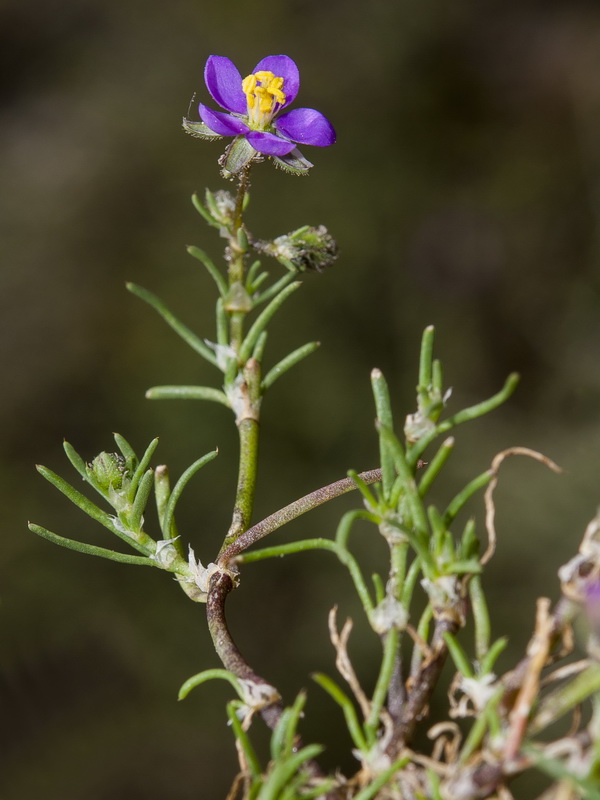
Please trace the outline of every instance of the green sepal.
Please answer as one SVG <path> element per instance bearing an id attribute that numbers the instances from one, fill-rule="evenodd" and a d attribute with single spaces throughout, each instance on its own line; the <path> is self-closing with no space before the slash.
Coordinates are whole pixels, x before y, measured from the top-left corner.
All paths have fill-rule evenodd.
<path id="1" fill-rule="evenodd" d="M 213 131 L 201 121 L 193 121 L 184 117 L 182 121 L 182 126 L 185 132 L 197 138 L 208 140 L 216 140 L 224 138 Z"/>
<path id="2" fill-rule="evenodd" d="M 219 160 L 223 177 L 228 179 L 236 176 L 243 170 L 255 159 L 261 158 L 259 154 L 250 144 L 244 136 L 236 136 L 228 146 L 224 154 Z"/>
<path id="3" fill-rule="evenodd" d="M 304 157 L 297 147 L 293 149 L 290 153 L 284 156 L 271 156 L 276 166 L 289 173 L 300 176 L 306 175 L 314 165 Z"/>

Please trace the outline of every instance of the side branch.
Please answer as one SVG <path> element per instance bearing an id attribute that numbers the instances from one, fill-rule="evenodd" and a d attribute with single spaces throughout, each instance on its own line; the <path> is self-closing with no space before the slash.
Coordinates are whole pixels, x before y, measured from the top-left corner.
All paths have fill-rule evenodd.
<path id="1" fill-rule="evenodd" d="M 226 566 L 230 560 L 265 536 L 305 513 L 328 501 L 344 494 L 357 488 L 356 482 L 351 478 L 345 478 L 316 490 L 309 494 L 293 502 L 264 519 L 244 532 L 228 547 L 220 554 L 219 561 L 220 566 Z M 371 484 L 381 480 L 382 474 L 380 469 L 375 469 L 360 473 L 358 477 L 366 484 Z"/>

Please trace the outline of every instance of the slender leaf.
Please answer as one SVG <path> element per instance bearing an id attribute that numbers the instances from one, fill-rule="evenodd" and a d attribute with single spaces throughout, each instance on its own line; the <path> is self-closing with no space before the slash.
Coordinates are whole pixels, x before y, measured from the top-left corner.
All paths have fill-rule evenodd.
<path id="1" fill-rule="evenodd" d="M 218 367 L 216 356 L 204 342 L 173 314 L 161 300 L 153 294 L 144 288 L 133 283 L 127 283 L 126 285 L 129 291 L 150 305 L 185 342 L 196 352 L 212 364 Z"/>
<path id="2" fill-rule="evenodd" d="M 278 294 L 274 298 L 261 313 L 252 325 L 245 338 L 240 349 L 239 359 L 242 363 L 248 360 L 260 335 L 266 327 L 278 309 L 282 306 L 286 299 L 302 285 L 299 280 L 287 286 Z"/>
<path id="3" fill-rule="evenodd" d="M 123 563 L 158 567 L 159 565 L 154 561 L 147 557 L 125 554 L 105 548 L 87 544 L 66 538 L 52 532 L 36 524 L 29 523 L 29 529 L 41 537 L 53 543 L 70 550 L 100 557 L 113 561 Z"/>
<path id="4" fill-rule="evenodd" d="M 186 248 L 188 253 L 202 263 L 209 273 L 215 282 L 221 296 L 224 297 L 228 291 L 228 286 L 225 278 L 218 268 L 206 253 L 196 246 L 191 245 Z"/>
<path id="5" fill-rule="evenodd" d="M 185 487 L 191 478 L 204 466 L 215 458 L 218 454 L 218 450 L 214 450 L 197 460 L 185 470 L 175 485 L 170 495 L 166 508 L 162 525 L 163 533 L 168 536 L 172 529 L 174 514 L 176 505 Z"/>
<path id="6" fill-rule="evenodd" d="M 158 437 L 151 441 L 143 455 L 141 460 L 136 468 L 131 480 L 127 495 L 130 502 L 133 502 L 140 482 L 146 470 L 155 451 L 159 441 Z"/>
<path id="7" fill-rule="evenodd" d="M 145 395 L 147 399 L 157 400 L 172 399 L 197 400 L 206 400 L 216 402 L 226 406 L 231 407 L 229 401 L 226 395 L 221 391 L 211 387 L 195 386 L 163 385 L 165 386 L 155 386 L 148 389 Z"/>

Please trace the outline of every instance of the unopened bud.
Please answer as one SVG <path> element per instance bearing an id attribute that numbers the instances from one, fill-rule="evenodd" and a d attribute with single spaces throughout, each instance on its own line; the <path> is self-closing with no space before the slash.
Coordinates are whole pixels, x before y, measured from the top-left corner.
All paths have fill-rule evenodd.
<path id="1" fill-rule="evenodd" d="M 329 233 L 326 227 L 321 225 L 317 227 L 305 226 L 291 233 L 280 236 L 270 242 L 261 243 L 258 249 L 276 258 L 288 268 L 299 272 L 310 271 L 322 272 L 336 260 L 338 255 L 337 243 Z"/>
<path id="2" fill-rule="evenodd" d="M 85 467 L 88 474 L 98 485 L 102 489 L 107 491 L 110 489 L 118 490 L 122 488 L 124 479 L 128 478 L 128 472 L 125 460 L 120 454 L 103 452 L 94 458 L 92 462 Z"/>

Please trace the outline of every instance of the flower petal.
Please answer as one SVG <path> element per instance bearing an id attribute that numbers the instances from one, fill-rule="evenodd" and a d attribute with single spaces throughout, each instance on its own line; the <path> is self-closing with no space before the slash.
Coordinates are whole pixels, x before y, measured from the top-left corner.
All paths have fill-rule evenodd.
<path id="1" fill-rule="evenodd" d="M 204 72 L 205 83 L 213 99 L 222 107 L 229 111 L 242 114 L 246 112 L 247 106 L 246 98 L 242 90 L 242 79 L 240 73 L 231 60 L 226 57 L 211 55 L 207 60 Z"/>
<path id="2" fill-rule="evenodd" d="M 299 71 L 297 66 L 291 58 L 285 55 L 274 55 L 263 58 L 254 68 L 253 73 L 260 71 L 270 71 L 277 77 L 282 77 L 284 80 L 282 90 L 286 97 L 286 101 L 282 107 L 287 107 L 296 97 L 298 93 L 300 82 Z"/>
<path id="3" fill-rule="evenodd" d="M 301 108 L 284 113 L 273 122 L 274 126 L 280 133 L 298 143 L 322 147 L 331 145 L 337 140 L 334 128 L 324 115 L 315 109 Z"/>
<path id="4" fill-rule="evenodd" d="M 201 103 L 199 106 L 199 113 L 202 120 L 209 129 L 220 136 L 233 136 L 247 133 L 249 129 L 247 125 L 241 120 L 227 113 L 214 111 Z"/>
<path id="5" fill-rule="evenodd" d="M 285 155 L 295 148 L 295 144 L 287 140 L 281 138 L 271 133 L 258 131 L 251 131 L 247 134 L 246 138 L 255 150 L 265 155 L 277 156 L 281 156 Z"/>

